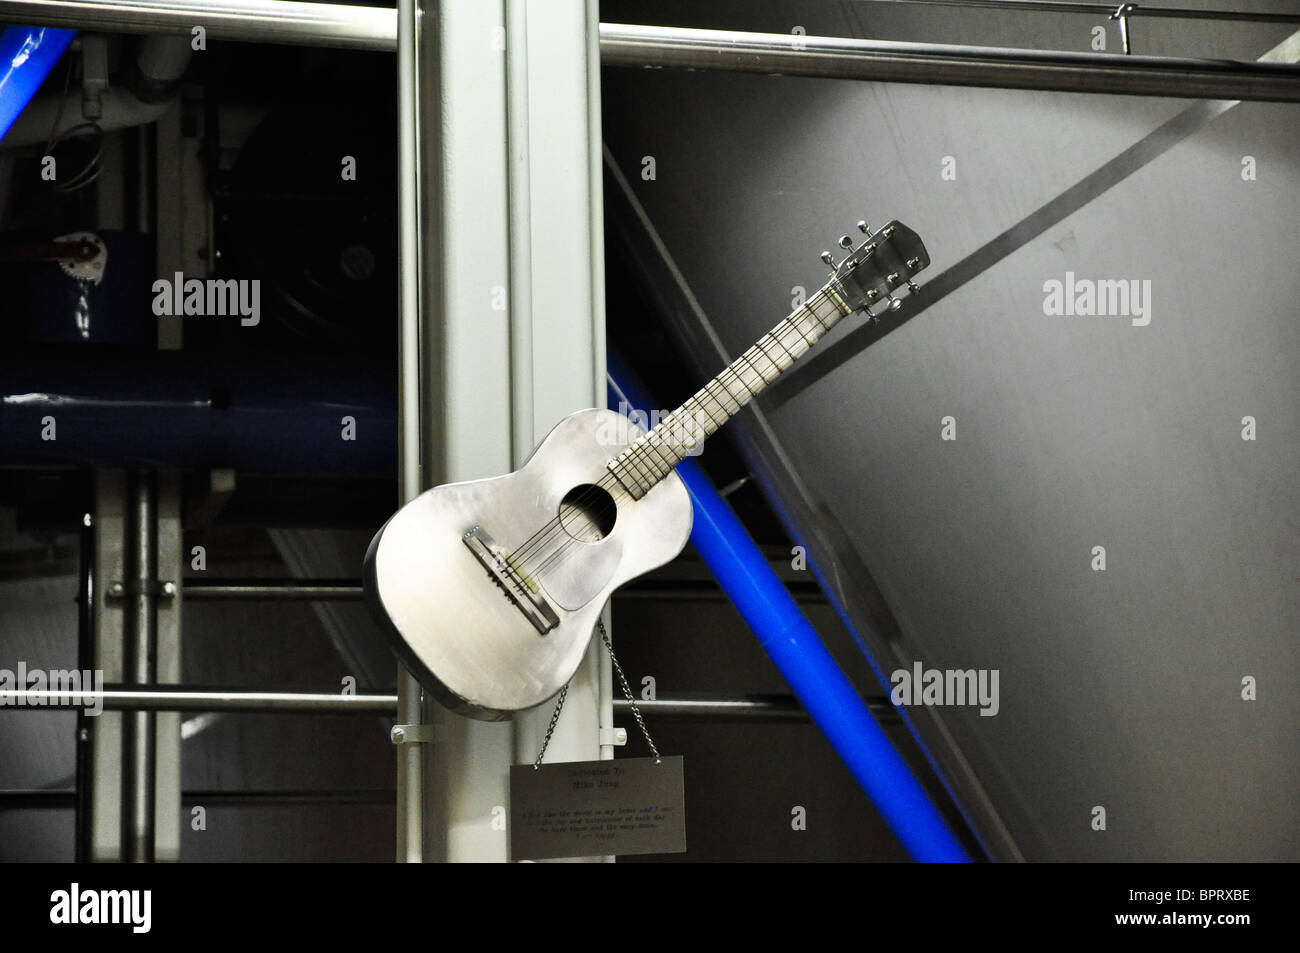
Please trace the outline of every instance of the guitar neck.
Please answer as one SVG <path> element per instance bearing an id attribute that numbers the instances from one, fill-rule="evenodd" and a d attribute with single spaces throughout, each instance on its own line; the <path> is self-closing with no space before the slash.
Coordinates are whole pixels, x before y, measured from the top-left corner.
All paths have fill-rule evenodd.
<path id="1" fill-rule="evenodd" d="M 830 282 L 777 325 L 690 398 L 606 465 L 622 486 L 637 499 L 670 473 L 681 461 L 782 374 L 840 320 L 853 311 Z"/>

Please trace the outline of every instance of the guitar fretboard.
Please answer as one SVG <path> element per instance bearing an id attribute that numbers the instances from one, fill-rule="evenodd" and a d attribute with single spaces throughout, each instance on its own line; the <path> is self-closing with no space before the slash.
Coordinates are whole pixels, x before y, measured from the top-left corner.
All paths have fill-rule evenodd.
<path id="1" fill-rule="evenodd" d="M 607 464 L 607 468 L 634 499 L 639 499 L 697 447 L 804 354 L 850 310 L 829 283 L 735 360 L 726 369 Z"/>

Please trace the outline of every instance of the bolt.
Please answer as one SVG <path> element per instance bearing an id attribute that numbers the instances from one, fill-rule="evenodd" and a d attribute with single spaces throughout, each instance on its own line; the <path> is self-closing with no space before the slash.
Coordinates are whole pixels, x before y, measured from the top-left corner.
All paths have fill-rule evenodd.
<path id="1" fill-rule="evenodd" d="M 405 738 L 405 729 L 396 725 L 391 732 L 391 739 L 394 744 L 400 744 L 404 742 Z"/>
<path id="2" fill-rule="evenodd" d="M 107 592 L 108 597 L 113 598 L 122 598 L 125 594 L 125 588 L 122 582 L 114 582 L 109 585 Z"/>

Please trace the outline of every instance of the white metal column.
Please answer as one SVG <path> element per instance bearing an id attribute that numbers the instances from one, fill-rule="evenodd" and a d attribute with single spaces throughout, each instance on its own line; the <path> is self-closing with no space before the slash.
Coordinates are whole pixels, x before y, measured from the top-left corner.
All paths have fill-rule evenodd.
<path id="1" fill-rule="evenodd" d="M 573 410 L 604 404 L 604 351 L 599 124 L 598 16 L 595 0 L 560 0 L 540 6 L 517 0 L 447 0 L 423 3 L 416 22 L 415 81 L 418 122 L 420 276 L 419 280 L 422 480 L 426 485 L 498 475 L 515 468 L 550 427 Z M 508 768 L 512 762 L 533 759 L 551 711 L 549 704 L 510 723 L 478 723 L 427 704 L 424 717 L 436 727 L 423 782 L 424 860 L 501 861 L 508 859 Z M 570 760 L 599 758 L 602 712 L 609 725 L 609 678 L 601 678 L 602 658 L 594 649 L 574 680 L 547 759 Z M 403 792 L 409 808 L 414 792 Z"/>

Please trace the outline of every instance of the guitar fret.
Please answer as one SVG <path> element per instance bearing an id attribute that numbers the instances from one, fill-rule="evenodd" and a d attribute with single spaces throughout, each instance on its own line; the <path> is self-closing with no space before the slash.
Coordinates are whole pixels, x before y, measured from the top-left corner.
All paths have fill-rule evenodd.
<path id="1" fill-rule="evenodd" d="M 784 371 L 771 356 L 768 352 L 765 343 L 766 337 L 760 339 L 755 346 L 760 352 L 776 370 L 778 375 Z"/>
<path id="2" fill-rule="evenodd" d="M 811 341 L 806 334 L 802 331 L 797 323 L 791 325 L 793 330 L 796 332 L 805 343 L 809 349 L 812 347 L 816 340 L 814 337 Z"/>
<path id="3" fill-rule="evenodd" d="M 709 383 L 702 391 L 723 413 L 723 420 L 715 421 L 719 426 L 735 412 L 729 410 L 724 402 L 719 400 L 717 396 L 713 394 L 712 389 L 714 381 Z M 714 420 L 713 415 L 710 413 L 701 405 L 700 410 L 708 415 L 710 420 Z M 696 402 L 696 398 L 692 397 L 692 403 Z M 725 394 L 726 390 L 725 385 L 722 385 Z"/>
<path id="4" fill-rule="evenodd" d="M 650 433 L 642 437 L 644 451 L 643 459 L 654 464 L 656 469 L 651 471 L 656 483 L 677 463 L 671 460 L 671 452 L 668 459 L 664 457 L 660 450 L 660 445 Z M 660 465 L 664 468 L 662 472 L 657 472 Z"/>
<path id="5" fill-rule="evenodd" d="M 670 472 L 701 441 L 714 433 L 814 346 L 846 313 L 830 293 L 828 285 L 751 346 L 675 411 L 664 418 L 650 433 L 642 435 L 609 463 L 608 468 L 634 498 L 639 499 Z M 770 366 L 764 371 L 763 360 Z"/>
<path id="6" fill-rule="evenodd" d="M 735 406 L 734 410 L 728 409 L 727 405 L 725 400 L 720 401 L 714 396 L 715 403 L 718 403 L 726 416 L 729 417 L 738 411 L 742 405 L 731 391 L 729 385 L 720 380 L 707 384 L 704 390 L 709 390 L 715 382 L 721 389 L 726 398 L 730 400 Z"/>

